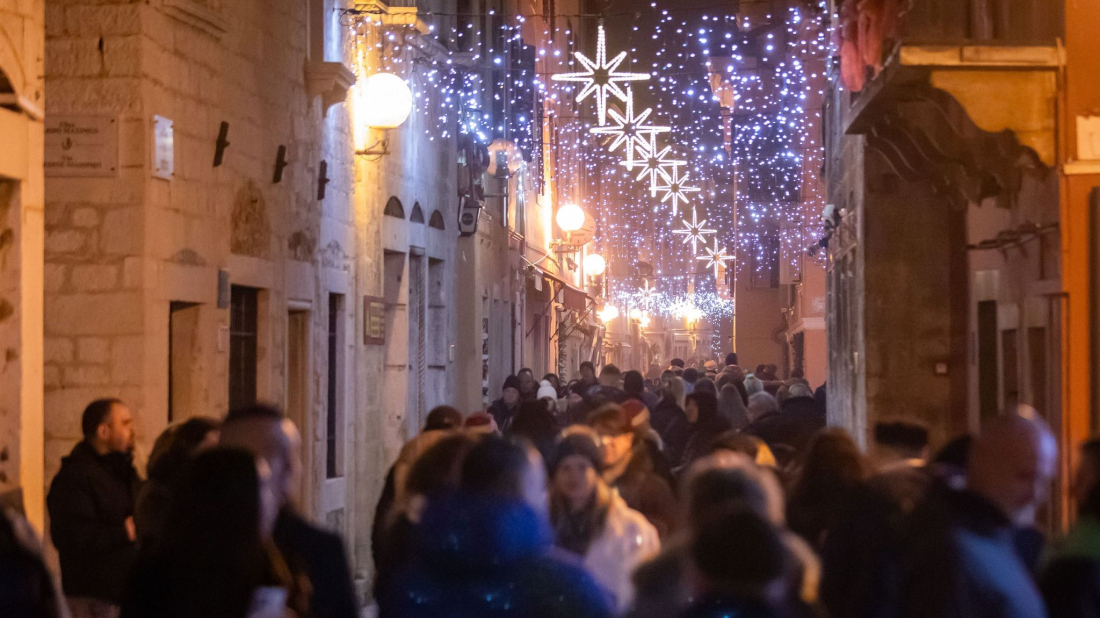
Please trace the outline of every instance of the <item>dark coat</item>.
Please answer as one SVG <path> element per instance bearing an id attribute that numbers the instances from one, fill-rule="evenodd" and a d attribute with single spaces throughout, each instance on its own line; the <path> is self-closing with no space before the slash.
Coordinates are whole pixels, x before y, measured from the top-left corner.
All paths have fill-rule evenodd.
<path id="1" fill-rule="evenodd" d="M 290 511 L 285 510 L 280 515 L 273 536 L 275 544 L 293 570 L 306 575 L 312 588 L 312 594 L 309 601 L 310 613 L 313 618 L 357 618 L 357 604 L 343 541 L 340 536 L 317 528 Z"/>
<path id="2" fill-rule="evenodd" d="M 647 443 L 643 443 L 635 447 L 630 461 L 621 475 L 610 483 L 618 492 L 629 507 L 643 514 L 656 529 L 662 539 L 677 528 L 679 505 L 668 481 L 661 473 Z"/>
<path id="3" fill-rule="evenodd" d="M 1087 514 L 1082 516 L 1067 536 L 1056 544 L 1040 579 L 1041 587 L 1051 618 L 1100 618 L 1100 520 Z"/>
<path id="4" fill-rule="evenodd" d="M 129 570 L 137 555 L 137 544 L 128 537 L 125 520 L 134 515 L 139 479 L 128 454 L 114 453 L 101 456 L 86 442 L 80 442 L 62 462 L 60 470 L 53 480 L 47 499 L 50 521 L 51 538 L 60 555 L 63 591 L 68 596 L 93 598 L 117 604 L 121 597 Z"/>
<path id="5" fill-rule="evenodd" d="M 683 454 L 691 433 L 691 427 L 683 410 L 672 399 L 662 399 L 651 412 L 651 425 L 661 438 L 664 444 L 666 455 L 669 461 L 677 465 L 683 460 Z"/>
<path id="6" fill-rule="evenodd" d="M 605 618 L 611 615 L 610 598 L 578 564 L 554 553 L 548 522 L 522 503 L 458 495 L 434 499 L 425 511 L 423 521 L 414 533 L 415 545 L 413 558 L 402 570 L 387 581 L 378 598 L 381 618 L 491 618 L 502 617 L 547 618 Z"/>
<path id="7" fill-rule="evenodd" d="M 503 432 L 506 425 L 520 409 L 519 402 L 511 408 L 507 407 L 502 399 L 498 399 L 491 404 L 488 411 L 495 421 L 499 429 Z"/>
<path id="8" fill-rule="evenodd" d="M 901 617 L 906 618 L 1045 618 L 1047 613 L 1040 593 L 1016 547 L 1014 529 L 1006 516 L 984 497 L 969 491 L 958 491 L 937 485 L 930 493 L 928 498 L 913 514 L 906 536 L 902 558 Z"/>
<path id="9" fill-rule="evenodd" d="M 712 443 L 719 436 L 731 430 L 733 426 L 729 420 L 721 416 L 715 416 L 708 419 L 701 419 L 693 426 L 687 442 L 685 446 L 681 464 L 687 466 L 697 459 L 710 453 Z"/>
<path id="10" fill-rule="evenodd" d="M 703 595 L 680 614 L 680 618 L 779 618 L 788 615 L 779 608 L 774 607 L 762 600 L 724 595 Z"/>
<path id="11" fill-rule="evenodd" d="M 766 415 L 758 419 L 744 431 L 766 442 L 769 446 L 784 445 L 791 447 L 797 452 L 804 452 L 813 436 L 826 426 L 826 415 L 818 409 L 817 403 L 811 397 L 799 397 L 785 401 L 780 413 Z"/>

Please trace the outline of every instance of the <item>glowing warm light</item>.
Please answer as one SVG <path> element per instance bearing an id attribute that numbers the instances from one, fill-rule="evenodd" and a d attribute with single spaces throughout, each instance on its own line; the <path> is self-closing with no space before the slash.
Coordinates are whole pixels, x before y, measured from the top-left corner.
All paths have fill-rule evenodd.
<path id="1" fill-rule="evenodd" d="M 620 315 L 618 308 L 613 305 L 609 304 L 604 307 L 604 309 L 598 313 L 599 318 L 605 323 L 615 319 Z"/>
<path id="2" fill-rule="evenodd" d="M 584 258 L 583 263 L 585 271 L 589 276 L 600 276 L 606 271 L 606 261 L 600 254 L 589 254 Z"/>
<path id="3" fill-rule="evenodd" d="M 641 309 L 634 308 L 629 311 L 629 318 L 634 321 L 640 321 L 643 315 Z"/>
<path id="4" fill-rule="evenodd" d="M 405 80 L 391 73 L 377 73 L 368 77 L 362 84 L 357 102 L 360 106 L 362 122 L 369 127 L 383 130 L 397 128 L 405 122 L 411 113 L 413 105 L 413 95 Z"/>
<path id="5" fill-rule="evenodd" d="M 507 175 L 513 175 L 518 172 L 523 161 L 522 154 L 512 141 L 503 139 L 496 139 L 487 147 L 490 157 L 490 162 L 487 169 L 488 173 L 493 176 L 500 176 L 502 171 L 502 165 L 507 171 Z"/>
<path id="6" fill-rule="evenodd" d="M 559 227 L 562 231 L 569 232 L 577 231 L 583 226 L 585 218 L 585 213 L 578 205 L 569 203 L 564 205 L 559 208 L 556 216 L 556 221 Z"/>

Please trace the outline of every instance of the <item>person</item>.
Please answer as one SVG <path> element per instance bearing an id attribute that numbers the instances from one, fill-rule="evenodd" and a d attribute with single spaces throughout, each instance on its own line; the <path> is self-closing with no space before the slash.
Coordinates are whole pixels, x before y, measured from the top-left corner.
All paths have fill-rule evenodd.
<path id="1" fill-rule="evenodd" d="M 500 432 L 494 418 L 487 412 L 478 411 L 468 416 L 463 423 L 463 431 L 470 434 L 499 434 Z"/>
<path id="2" fill-rule="evenodd" d="M 547 373 L 542 379 L 542 381 L 548 381 L 558 394 L 554 398 L 558 398 L 562 392 L 562 388 L 561 379 L 557 374 L 553 373 Z"/>
<path id="3" fill-rule="evenodd" d="M 827 401 L 828 397 L 827 392 L 827 381 L 817 388 L 814 392 L 814 398 L 818 405 L 819 411 L 824 415 L 827 411 Z"/>
<path id="4" fill-rule="evenodd" d="M 544 400 L 522 402 L 519 411 L 513 418 L 508 429 L 504 432 L 506 436 L 521 438 L 531 443 L 545 459 L 549 454 L 557 437 L 559 430 L 557 420 L 550 408 L 551 403 Z"/>
<path id="5" fill-rule="evenodd" d="M 936 485 L 910 518 L 902 559 L 901 618 L 938 618 L 967 617 L 1040 618 L 1047 615 L 1039 590 L 1015 543 L 1015 526 L 1029 525 L 1039 504 L 1044 501 L 1058 461 L 1055 439 L 1041 419 L 1008 414 L 990 420 L 974 441 L 967 465 L 967 488 L 958 491 L 942 483 Z"/>
<path id="6" fill-rule="evenodd" d="M 622 372 L 616 365 L 608 364 L 601 369 L 599 376 L 599 384 L 604 387 L 622 390 Z"/>
<path id="7" fill-rule="evenodd" d="M 565 426 L 586 423 L 587 416 L 590 410 L 585 396 L 586 388 L 582 382 L 578 381 L 574 381 L 568 386 L 567 390 L 565 414 Z"/>
<path id="8" fill-rule="evenodd" d="M 1080 618 L 1095 617 L 1100 607 L 1100 438 L 1092 438 L 1080 448 L 1080 462 L 1075 475 L 1073 486 L 1074 497 L 1078 506 L 1078 520 L 1066 537 L 1054 545 L 1040 579 L 1040 586 L 1049 611 L 1052 618 Z"/>
<path id="9" fill-rule="evenodd" d="M 633 589 L 630 576 L 636 566 L 656 553 L 660 546 L 657 531 L 642 514 L 628 507 L 621 497 L 609 488 L 600 475 L 602 460 L 598 444 L 599 436 L 587 427 L 573 427 L 566 431 L 555 445 L 548 460 L 550 483 L 550 514 L 558 546 L 581 557 L 585 567 L 598 583 L 612 593 L 617 611 L 621 612 L 629 607 L 633 599 Z"/>
<path id="10" fill-rule="evenodd" d="M 584 361 L 579 365 L 580 378 L 580 382 L 585 391 L 592 387 L 597 386 L 598 382 L 596 375 L 594 364 L 589 361 Z"/>
<path id="11" fill-rule="evenodd" d="M 548 380 L 543 379 L 539 384 L 539 386 L 536 399 L 540 400 L 549 399 L 554 405 L 555 411 L 557 407 L 558 395 L 558 389 Z"/>
<path id="12" fill-rule="evenodd" d="M 546 468 L 536 450 L 520 443 L 492 435 L 483 437 L 461 460 L 458 491 L 428 501 L 416 534 L 415 544 L 408 564 L 395 573 L 378 596 L 380 617 L 423 618 L 501 618 L 515 616 L 539 618 L 606 618 L 612 615 L 610 599 L 581 566 L 553 552 L 546 493 Z"/>
<path id="13" fill-rule="evenodd" d="M 132 462 L 134 443 L 133 416 L 129 408 L 119 399 L 102 399 L 91 402 L 83 411 L 81 422 L 83 438 L 61 462 L 61 467 L 51 484 L 47 498 L 52 542 L 59 552 L 63 590 L 74 618 L 112 616 L 117 614 L 126 576 L 137 555 L 137 535 L 134 517 L 136 496 L 139 489 L 139 478 Z"/>
<path id="14" fill-rule="evenodd" d="M 839 519 L 859 483 L 865 478 L 867 469 L 862 453 L 846 431 L 837 428 L 826 430 L 815 436 L 804 453 L 799 474 L 792 490 L 788 507 L 787 520 L 792 531 L 798 533 L 815 548 L 821 548 L 830 529 Z"/>
<path id="15" fill-rule="evenodd" d="M 685 394 L 690 395 L 694 390 L 696 384 L 700 377 L 697 369 L 693 367 L 689 367 L 684 369 L 682 377 L 685 383 Z"/>
<path id="16" fill-rule="evenodd" d="M 24 508 L 21 488 L 0 494 L 0 607 L 5 618 L 65 618 L 69 616 L 64 598 L 45 562 L 42 545 L 34 529 L 22 513 Z"/>
<path id="17" fill-rule="evenodd" d="M 703 392 L 696 392 L 686 396 L 686 403 L 685 414 L 688 422 L 691 426 L 691 433 L 686 444 L 681 464 L 686 465 L 709 453 L 712 441 L 720 435 L 732 429 L 730 421 L 719 414 L 717 399 L 709 393 Z"/>
<path id="18" fill-rule="evenodd" d="M 489 407 L 488 411 L 494 419 L 497 425 L 502 431 L 506 429 L 507 424 L 518 410 L 521 401 L 520 382 L 519 378 L 514 375 L 510 375 L 505 380 L 502 386 L 501 397 L 493 402 Z"/>
<path id="19" fill-rule="evenodd" d="M 301 462 L 300 453 L 301 439 L 296 426 L 277 408 L 262 403 L 231 411 L 222 423 L 221 446 L 245 450 L 265 461 L 271 471 L 272 485 L 279 512 L 273 535 L 274 544 L 286 560 L 294 575 L 306 578 L 312 587 L 307 602 L 311 616 L 318 618 L 355 618 L 357 614 L 355 596 L 343 542 L 341 538 L 308 522 L 295 512 L 292 497 L 300 472 Z"/>
<path id="20" fill-rule="evenodd" d="M 531 401 L 536 399 L 539 386 L 539 382 L 535 381 L 533 370 L 529 368 L 522 368 L 517 375 L 519 382 L 519 388 L 521 401 Z"/>
<path id="21" fill-rule="evenodd" d="M 730 352 L 725 356 L 724 363 L 726 367 L 735 366 L 739 366 L 738 358 L 738 354 L 735 352 Z"/>
<path id="22" fill-rule="evenodd" d="M 632 370 L 626 372 L 623 376 L 623 389 L 627 397 L 634 398 L 642 401 L 649 410 L 655 410 L 660 400 L 655 394 L 646 390 L 643 376 L 640 372 Z"/>
<path id="23" fill-rule="evenodd" d="M 144 548 L 129 578 L 121 610 L 121 618 L 203 618 L 282 617 L 290 610 L 301 617 L 309 611 L 303 583 L 295 581 L 286 562 L 275 547 L 272 537 L 279 508 L 271 469 L 265 461 L 242 449 L 216 448 L 196 456 L 182 482 L 165 528 L 163 542 L 152 548 Z"/>
<path id="24" fill-rule="evenodd" d="M 766 443 L 754 436 L 742 433 L 736 430 L 731 430 L 715 438 L 711 445 L 711 453 L 718 453 L 724 451 L 746 455 L 750 459 L 759 467 L 775 470 L 777 463 L 774 455 Z"/>
<path id="25" fill-rule="evenodd" d="M 774 364 L 767 364 L 762 372 L 758 370 L 757 374 L 760 379 L 766 382 L 779 380 L 778 375 L 778 367 Z"/>
<path id="26" fill-rule="evenodd" d="M 216 419 L 199 416 L 169 427 L 156 439 L 147 468 L 147 480 L 139 490 L 136 500 L 134 518 L 139 546 L 145 546 L 155 543 L 159 538 L 172 507 L 172 497 L 187 465 L 195 455 L 217 445 L 220 434 L 220 422 Z"/>
<path id="27" fill-rule="evenodd" d="M 741 618 L 777 618 L 783 615 L 787 568 L 785 547 L 779 532 L 759 515 L 747 508 L 717 516 L 701 525 L 691 541 L 690 550 L 696 581 L 694 587 L 699 593 L 689 607 L 680 614 L 681 618 L 715 618 L 733 616 Z"/>
<path id="28" fill-rule="evenodd" d="M 659 473 L 651 449 L 647 443 L 644 426 L 632 424 L 619 405 L 607 404 L 589 415 L 588 423 L 600 437 L 604 481 L 617 490 L 629 507 L 642 513 L 657 530 L 662 539 L 677 527 L 677 505 L 669 481 Z"/>
<path id="29" fill-rule="evenodd" d="M 676 368 L 682 371 L 681 372 L 685 369 L 686 365 L 685 360 L 678 358 L 673 358 L 670 362 L 670 367 L 674 372 Z M 678 377 L 682 377 L 682 375 L 678 374 Z"/>
<path id="30" fill-rule="evenodd" d="M 787 387 L 788 397 L 786 401 L 780 402 L 778 396 L 775 400 L 780 406 L 780 410 L 777 414 L 770 409 L 770 401 L 767 406 L 768 413 L 756 417 L 746 431 L 761 438 L 774 449 L 781 446 L 787 447 L 797 453 L 805 452 L 812 438 L 826 426 L 826 418 L 818 409 L 808 388 L 804 384 L 796 383 Z M 795 396 L 789 396 L 793 392 Z"/>
<path id="31" fill-rule="evenodd" d="M 661 438 L 669 461 L 678 464 L 683 460 L 683 453 L 691 433 L 691 428 L 683 408 L 686 402 L 683 390 L 683 381 L 670 372 L 671 376 L 661 391 L 662 395 L 658 405 L 651 410 L 651 425 Z"/>
<path id="32" fill-rule="evenodd" d="M 713 381 L 717 379 L 718 373 L 718 365 L 716 361 L 712 360 L 709 360 L 704 363 L 704 376 Z"/>
<path id="33" fill-rule="evenodd" d="M 722 389 L 719 396 L 719 414 L 731 423 L 731 428 L 735 430 L 741 430 L 749 426 L 748 411 L 739 391 L 733 384 L 726 384 Z"/>
<path id="34" fill-rule="evenodd" d="M 714 382 L 710 378 L 704 377 L 700 377 L 696 382 L 692 392 L 704 392 L 714 396 L 717 400 L 719 392 Z"/>
<path id="35" fill-rule="evenodd" d="M 744 381 L 745 389 L 748 397 L 751 398 L 754 394 L 766 392 L 765 387 L 761 379 L 753 374 L 749 374 Z"/>
<path id="36" fill-rule="evenodd" d="M 463 423 L 462 413 L 450 406 L 438 406 L 430 410 L 421 433 L 406 442 L 386 474 L 381 495 L 376 505 L 371 531 L 372 557 L 377 565 L 379 558 L 377 551 L 383 544 L 381 536 L 384 532 L 386 523 L 394 517 L 395 504 L 402 504 L 405 499 L 404 492 L 409 471 L 417 458 L 449 434 L 460 429 Z"/>

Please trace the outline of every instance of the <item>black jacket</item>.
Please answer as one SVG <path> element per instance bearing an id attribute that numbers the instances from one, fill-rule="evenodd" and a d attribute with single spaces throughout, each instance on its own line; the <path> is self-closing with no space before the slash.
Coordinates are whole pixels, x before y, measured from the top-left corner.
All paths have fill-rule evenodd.
<path id="1" fill-rule="evenodd" d="M 804 452 L 813 436 L 826 426 L 826 415 L 818 409 L 817 403 L 810 397 L 799 397 L 785 401 L 780 413 L 766 415 L 758 419 L 744 431 L 766 442 L 769 446 L 784 445 L 791 447 L 797 452 Z"/>
<path id="2" fill-rule="evenodd" d="M 129 455 L 118 453 L 99 456 L 88 443 L 81 441 L 62 462 L 60 470 L 53 480 L 47 499 L 52 540 L 60 555 L 63 590 L 67 596 L 88 597 L 117 604 L 120 600 L 128 573 L 137 553 L 137 544 L 128 538 L 125 520 L 133 515 L 139 480 Z"/>
<path id="3" fill-rule="evenodd" d="M 651 412 L 651 425 L 661 438 L 664 444 L 668 460 L 675 465 L 679 465 L 683 459 L 684 450 L 690 437 L 692 429 L 683 410 L 672 399 L 662 399 Z"/>
<path id="4" fill-rule="evenodd" d="M 309 601 L 310 613 L 313 618 L 357 618 L 357 604 L 343 542 L 340 536 L 315 527 L 287 509 L 280 514 L 274 533 L 274 542 L 294 572 L 303 572 L 308 578 L 313 590 Z"/>

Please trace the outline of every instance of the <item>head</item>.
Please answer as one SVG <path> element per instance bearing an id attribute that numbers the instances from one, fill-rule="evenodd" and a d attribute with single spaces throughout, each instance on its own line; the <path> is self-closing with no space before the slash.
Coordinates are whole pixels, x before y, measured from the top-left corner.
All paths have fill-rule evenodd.
<path id="1" fill-rule="evenodd" d="M 1081 449 L 1081 459 L 1073 483 L 1074 496 L 1077 502 L 1080 516 L 1100 520 L 1100 439 L 1094 438 L 1085 443 Z"/>
<path id="2" fill-rule="evenodd" d="M 765 392 L 765 387 L 762 380 L 755 375 L 749 374 L 751 375 L 745 377 L 744 384 L 747 394 L 751 397 L 753 394 Z"/>
<path id="3" fill-rule="evenodd" d="M 682 370 L 686 367 L 685 361 L 679 358 L 675 358 L 670 361 L 670 367 L 678 368 Z"/>
<path id="4" fill-rule="evenodd" d="M 659 379 L 659 383 L 661 388 L 665 388 L 672 379 L 676 378 L 676 374 L 671 370 L 664 370 L 661 374 Z"/>
<path id="5" fill-rule="evenodd" d="M 788 386 L 788 399 L 803 398 L 813 398 L 813 392 L 807 385 L 800 383 L 793 383 Z"/>
<path id="6" fill-rule="evenodd" d="M 693 392 L 705 392 L 711 394 L 717 398 L 718 392 L 716 385 L 712 380 L 706 377 L 700 377 L 696 382 L 693 389 Z"/>
<path id="7" fill-rule="evenodd" d="M 533 371 L 529 368 L 522 368 L 517 375 L 521 392 L 531 392 L 537 388 L 537 382 L 535 381 Z"/>
<path id="8" fill-rule="evenodd" d="M 595 368 L 592 362 L 589 361 L 585 361 L 580 364 L 579 369 L 582 381 L 589 383 L 595 382 L 596 378 Z"/>
<path id="9" fill-rule="evenodd" d="M 601 369 L 599 377 L 599 382 L 601 386 L 616 388 L 621 388 L 622 384 L 622 374 L 618 367 L 612 364 L 608 364 Z"/>
<path id="10" fill-rule="evenodd" d="M 753 372 L 758 375 L 765 373 L 766 367 L 766 365 L 762 364 L 758 364 Z"/>
<path id="11" fill-rule="evenodd" d="M 484 411 L 480 411 L 472 414 L 466 418 L 463 424 L 463 429 L 469 434 L 499 434 L 499 429 L 492 415 Z"/>
<path id="12" fill-rule="evenodd" d="M 726 355 L 725 360 L 725 366 L 729 367 L 730 366 L 735 366 L 739 365 L 738 360 L 738 356 L 736 352 L 731 352 Z"/>
<path id="13" fill-rule="evenodd" d="M 767 444 L 755 436 L 733 430 L 720 435 L 712 442 L 711 447 L 713 453 L 729 452 L 742 454 L 750 458 L 758 466 L 775 469 L 777 464 L 774 454 Z"/>
<path id="14" fill-rule="evenodd" d="M 521 384 L 520 379 L 516 376 L 512 375 L 507 377 L 503 383 L 501 399 L 506 406 L 513 407 L 519 403 L 521 395 Z"/>
<path id="15" fill-rule="evenodd" d="M 753 511 L 775 525 L 784 526 L 784 500 L 783 491 L 774 475 L 761 470 L 744 454 L 728 452 L 718 452 L 698 460 L 689 467 L 683 479 L 686 519 L 691 527 L 698 528 L 711 519 L 724 513 L 745 509 Z"/>
<path id="16" fill-rule="evenodd" d="M 690 423 L 707 422 L 718 416 L 718 405 L 717 398 L 713 395 L 707 392 L 694 392 L 686 396 L 685 403 L 685 414 Z"/>
<path id="17" fill-rule="evenodd" d="M 523 402 L 511 423 L 509 430 L 510 436 L 523 438 L 538 449 L 543 454 L 547 454 L 558 433 L 558 424 L 551 407 L 555 404 L 551 400 L 536 400 Z"/>
<path id="18" fill-rule="evenodd" d="M 682 409 L 686 406 L 685 396 L 686 387 L 683 379 L 678 377 L 673 376 L 663 390 L 663 395 L 665 399 L 673 402 Z"/>
<path id="19" fill-rule="evenodd" d="M 641 373 L 637 371 L 631 370 L 623 374 L 623 389 L 628 396 L 640 397 L 645 392 L 645 380 Z"/>
<path id="20" fill-rule="evenodd" d="M 779 409 L 778 401 L 769 393 L 762 391 L 749 396 L 748 413 L 750 422 L 754 422 L 759 419 L 769 414 L 778 413 Z"/>
<path id="21" fill-rule="evenodd" d="M 1057 450 L 1056 441 L 1044 422 L 1037 417 L 1025 418 L 1018 414 L 1007 414 L 992 420 L 984 427 L 971 448 L 967 470 L 968 487 L 997 505 L 1005 515 L 1018 525 L 1029 525 L 1036 509 L 1047 496 L 1057 463 Z"/>
<path id="22" fill-rule="evenodd" d="M 133 416 L 130 410 L 120 399 L 101 399 L 92 402 L 85 409 L 82 415 L 82 430 L 85 441 L 99 454 L 118 453 L 129 453 L 133 451 L 134 442 Z"/>
<path id="23" fill-rule="evenodd" d="M 543 514 L 547 513 L 546 470 L 539 452 L 525 442 L 508 439 L 493 435 L 487 435 L 471 448 L 462 462 L 460 478 L 460 488 L 474 496 L 524 502 L 537 512 Z"/>
<path id="24" fill-rule="evenodd" d="M 588 418 L 588 424 L 599 435 L 603 463 L 605 467 L 614 467 L 619 465 L 630 458 L 636 437 L 636 430 L 627 419 L 622 408 L 616 404 L 606 404 L 590 414 Z"/>
<path id="25" fill-rule="evenodd" d="M 548 399 L 555 403 L 559 395 L 558 394 L 557 388 L 548 380 L 541 381 L 536 395 L 539 400 Z"/>
<path id="26" fill-rule="evenodd" d="M 567 403 L 570 407 L 584 403 L 584 397 L 586 389 L 585 383 L 578 381 L 573 381 L 568 387 Z"/>
<path id="27" fill-rule="evenodd" d="M 703 593 L 722 594 L 758 599 L 767 602 L 779 602 L 785 591 L 784 580 L 787 550 L 776 528 L 752 510 L 743 509 L 714 517 L 697 528 L 691 541 L 690 554 L 698 579 L 698 587 Z"/>
<path id="28" fill-rule="evenodd" d="M 700 376 L 698 370 L 693 367 L 689 367 L 683 370 L 683 378 L 686 383 L 694 385 L 698 381 Z"/>
<path id="29" fill-rule="evenodd" d="M 548 463 L 552 500 L 560 500 L 575 511 L 589 503 L 596 494 L 599 484 L 603 482 L 600 476 L 603 464 L 600 448 L 600 436 L 589 427 L 575 426 L 570 428 L 559 438 L 552 451 Z"/>
<path id="30" fill-rule="evenodd" d="M 266 461 L 243 449 L 218 447 L 197 455 L 188 468 L 178 489 L 178 499 L 167 524 L 166 537 L 181 544 L 174 549 L 181 550 L 228 546 L 230 552 L 235 544 L 258 545 L 273 532 L 279 509 L 278 501 L 269 466 Z"/>
<path id="31" fill-rule="evenodd" d="M 891 461 L 913 459 L 925 460 L 928 456 L 929 434 L 928 427 L 920 421 L 907 419 L 897 419 L 877 422 L 874 428 L 874 440 L 877 457 L 884 461 Z"/>
<path id="32" fill-rule="evenodd" d="M 837 427 L 820 431 L 810 442 L 802 458 L 801 469 L 794 493 L 809 497 L 809 501 L 833 500 L 847 496 L 867 476 L 867 466 L 863 455 L 858 446 L 847 432 Z"/>
<path id="33" fill-rule="evenodd" d="M 264 460 L 269 468 L 274 494 L 281 508 L 291 501 L 299 480 L 301 464 L 301 438 L 295 425 L 276 407 L 263 404 L 257 404 L 231 411 L 223 422 L 221 433 L 221 446 L 244 450 Z"/>
<path id="34" fill-rule="evenodd" d="M 703 367 L 705 375 L 713 379 L 717 375 L 718 369 L 718 365 L 716 361 L 713 360 L 709 360 L 704 363 L 704 367 Z"/>
<path id="35" fill-rule="evenodd" d="M 450 406 L 444 406 L 434 407 L 428 414 L 425 424 L 424 431 L 461 429 L 463 422 L 463 416 L 458 410 Z"/>
<path id="36" fill-rule="evenodd" d="M 765 369 L 766 372 L 773 375 L 777 375 L 778 369 L 777 365 L 773 364 L 768 364 Z"/>
<path id="37" fill-rule="evenodd" d="M 544 381 L 548 381 L 552 385 L 555 390 L 560 390 L 561 386 L 561 382 L 560 378 L 557 374 L 553 373 L 547 373 L 542 379 Z"/>
<path id="38" fill-rule="evenodd" d="M 220 439 L 220 421 L 207 417 L 194 417 L 181 423 L 169 427 L 158 438 L 150 455 L 148 465 L 148 477 L 152 480 L 158 480 L 168 483 L 174 483 L 183 472 L 189 461 L 198 454 L 216 446 Z"/>
<path id="39" fill-rule="evenodd" d="M 726 418 L 732 423 L 734 428 L 739 429 L 746 427 L 749 423 L 747 408 L 742 400 L 740 391 L 733 384 L 726 384 L 721 390 L 719 397 L 719 411 L 722 416 Z"/>
<path id="40" fill-rule="evenodd" d="M 406 481 L 406 492 L 409 504 L 405 506 L 406 515 L 414 522 L 419 521 L 419 516 L 428 498 L 439 493 L 456 489 L 459 485 L 461 466 L 466 455 L 476 442 L 472 436 L 464 434 L 456 434 L 444 438 L 430 447 L 413 462 Z"/>

